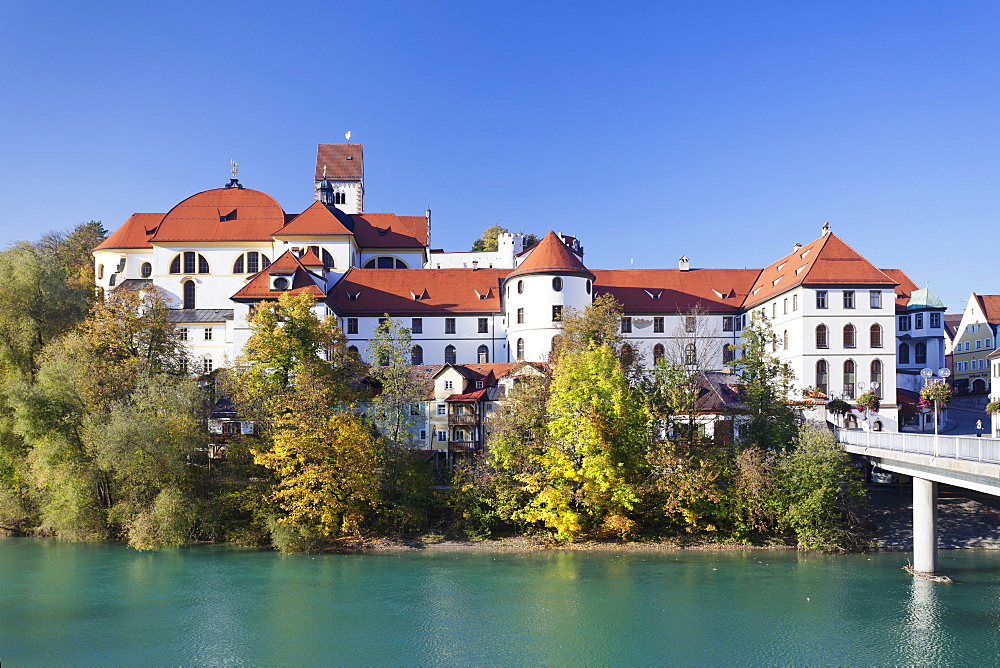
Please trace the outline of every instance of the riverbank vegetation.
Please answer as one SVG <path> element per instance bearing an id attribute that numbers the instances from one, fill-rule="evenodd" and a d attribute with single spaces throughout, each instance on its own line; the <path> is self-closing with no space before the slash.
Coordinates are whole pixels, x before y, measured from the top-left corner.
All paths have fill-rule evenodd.
<path id="1" fill-rule="evenodd" d="M 366 353 L 380 364 L 369 368 L 350 350 L 334 319 L 315 317 L 312 297 L 285 295 L 254 310 L 250 343 L 231 367 L 196 379 L 189 376 L 185 343 L 169 320 L 167 297 L 153 288 L 94 295 L 90 250 L 105 234 L 99 223 L 87 223 L 68 233 L 14 245 L 0 253 L 0 267 L 10 281 L 0 300 L 0 530 L 8 534 L 54 536 L 69 540 L 120 539 L 141 550 L 199 541 L 228 541 L 293 551 L 319 549 L 343 537 L 405 538 L 428 532 L 461 540 L 529 535 L 561 542 L 647 540 L 678 536 L 708 541 L 795 545 L 823 549 L 852 549 L 866 544 L 859 513 L 866 496 L 857 472 L 826 430 L 801 424 L 786 399 L 793 378 L 773 354 L 773 335 L 765 318 L 753 317 L 734 365 L 740 377 L 739 438 L 708 439 L 697 429 L 700 362 L 685 344 L 644 372 L 642 360 L 618 338 L 619 305 L 604 295 L 583 312 L 569 312 L 546 374 L 519 379 L 492 420 L 486 450 L 460 462 L 446 480 L 430 469 L 424 452 L 413 449 L 414 406 L 427 390 L 409 371 L 409 332 L 390 318 L 380 325 Z M 205 450 L 207 410 L 223 395 L 232 398 L 242 418 L 255 422 L 256 433 L 232 439 L 224 464 L 205 463 L 191 455 Z"/>

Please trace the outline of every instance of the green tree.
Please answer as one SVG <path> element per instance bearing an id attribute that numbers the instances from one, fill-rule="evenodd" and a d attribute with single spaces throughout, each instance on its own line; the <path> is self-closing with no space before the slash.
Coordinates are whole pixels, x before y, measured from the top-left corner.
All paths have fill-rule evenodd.
<path id="1" fill-rule="evenodd" d="M 775 471 L 775 493 L 781 524 L 789 529 L 800 546 L 811 549 L 853 549 L 864 547 L 866 538 L 863 517 L 867 496 L 859 470 L 851 465 L 850 458 L 828 431 L 804 426 L 799 431 L 796 448 L 778 455 Z"/>
<path id="2" fill-rule="evenodd" d="M 744 447 L 756 444 L 759 448 L 781 450 L 789 447 L 794 443 L 797 433 L 797 418 L 788 401 L 793 375 L 789 367 L 774 354 L 777 349 L 778 342 L 767 317 L 759 311 L 752 311 L 750 325 L 743 330 L 743 342 L 739 347 L 739 353 L 733 365 L 740 378 L 741 397 L 746 408 L 738 422 Z"/>
<path id="3" fill-rule="evenodd" d="M 412 343 L 409 330 L 402 326 L 402 322 L 391 318 L 386 315 L 376 327 L 368 344 L 368 358 L 374 361 L 374 365 L 369 368 L 368 375 L 377 382 L 378 392 L 369 403 L 368 413 L 388 443 L 395 446 L 409 447 L 413 439 L 412 430 L 417 418 L 413 410 L 424 397 L 424 384 L 414 377 L 410 369 Z"/>

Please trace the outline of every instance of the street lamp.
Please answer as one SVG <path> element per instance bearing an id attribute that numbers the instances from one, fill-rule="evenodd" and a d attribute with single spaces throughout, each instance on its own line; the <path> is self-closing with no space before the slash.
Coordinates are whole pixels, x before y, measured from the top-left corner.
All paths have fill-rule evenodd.
<path id="1" fill-rule="evenodd" d="M 938 400 L 935 396 L 933 400 L 934 412 L 935 452 L 936 457 L 939 451 L 938 443 L 939 431 L 939 413 Z M 936 374 L 929 368 L 923 368 L 920 373 L 924 380 L 924 386 L 926 386 L 930 380 Z M 946 367 L 942 367 L 938 369 L 937 374 L 941 379 L 942 382 L 946 382 L 946 380 L 951 374 L 951 370 Z"/>

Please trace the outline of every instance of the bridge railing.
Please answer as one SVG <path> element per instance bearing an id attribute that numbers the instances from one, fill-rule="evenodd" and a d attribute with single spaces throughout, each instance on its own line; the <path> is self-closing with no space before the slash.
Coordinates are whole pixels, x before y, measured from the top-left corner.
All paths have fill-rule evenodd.
<path id="1" fill-rule="evenodd" d="M 898 452 L 918 454 L 970 461 L 1000 464 L 1000 439 L 970 436 L 939 436 L 909 433 L 875 432 L 836 428 L 835 432 L 839 442 L 853 446 L 877 448 Z"/>

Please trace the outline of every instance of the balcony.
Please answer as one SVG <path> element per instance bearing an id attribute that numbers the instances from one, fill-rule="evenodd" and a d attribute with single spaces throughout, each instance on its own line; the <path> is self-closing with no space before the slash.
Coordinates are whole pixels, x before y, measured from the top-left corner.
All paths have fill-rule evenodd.
<path id="1" fill-rule="evenodd" d="M 449 425 L 468 425 L 475 426 L 477 423 L 477 415 L 462 415 L 450 414 L 448 417 L 448 421 Z"/>

